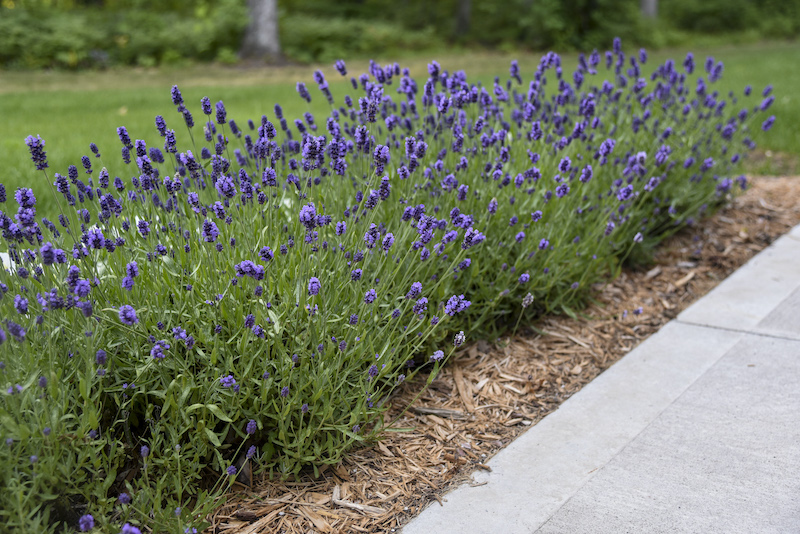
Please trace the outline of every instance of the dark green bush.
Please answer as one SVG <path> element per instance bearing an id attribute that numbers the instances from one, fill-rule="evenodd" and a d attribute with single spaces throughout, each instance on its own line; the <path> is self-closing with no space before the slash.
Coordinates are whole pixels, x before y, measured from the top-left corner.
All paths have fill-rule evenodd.
<path id="1" fill-rule="evenodd" d="M 238 49 L 243 31 L 247 23 L 247 11 L 243 3 L 236 0 L 226 0 L 211 7 L 201 5 L 191 13 L 172 12 L 159 12 L 143 9 L 88 9 L 0 8 L 0 66 L 16 68 L 74 68 L 101 67 L 111 64 L 140 65 L 149 66 L 184 59 L 209 61 Z"/>
<path id="2" fill-rule="evenodd" d="M 287 57 L 302 62 L 329 62 L 344 57 L 375 55 L 403 51 L 428 49 L 441 44 L 441 39 L 430 29 L 420 31 L 408 30 L 390 23 L 363 19 L 327 18 L 299 15 L 288 15 L 281 18 L 280 27 L 282 48 Z"/>
<path id="3" fill-rule="evenodd" d="M 706 0 L 699 2 L 692 0 L 667 0 L 660 3 L 661 11 L 667 22 L 678 29 L 695 32 L 722 34 L 754 29 L 765 38 L 785 38 L 796 37 L 800 32 L 800 0 Z"/>

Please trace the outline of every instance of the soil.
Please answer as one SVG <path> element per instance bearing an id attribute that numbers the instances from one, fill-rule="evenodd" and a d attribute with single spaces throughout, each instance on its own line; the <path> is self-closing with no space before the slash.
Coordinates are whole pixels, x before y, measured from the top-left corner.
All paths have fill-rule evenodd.
<path id="1" fill-rule="evenodd" d="M 446 365 L 428 389 L 394 425 L 407 432 L 388 432 L 378 444 L 351 452 L 338 466 L 324 470 L 318 480 L 308 476 L 292 481 L 256 480 L 252 487 L 235 486 L 225 502 L 209 518 L 212 525 L 206 532 L 234 534 L 361 532 L 365 533 L 394 532 L 429 505 L 437 503 L 451 487 L 470 480 L 470 474 L 478 469 L 491 470 L 486 461 L 682 311 L 782 234 L 800 222 L 800 177 L 752 177 L 750 188 L 709 219 L 685 229 L 667 240 L 659 249 L 649 270 L 624 270 L 615 281 L 595 287 L 595 302 L 575 318 L 546 316 L 515 336 L 469 344 Z M 386 420 L 393 420 L 420 390 L 426 377 L 418 375 L 396 395 Z"/>

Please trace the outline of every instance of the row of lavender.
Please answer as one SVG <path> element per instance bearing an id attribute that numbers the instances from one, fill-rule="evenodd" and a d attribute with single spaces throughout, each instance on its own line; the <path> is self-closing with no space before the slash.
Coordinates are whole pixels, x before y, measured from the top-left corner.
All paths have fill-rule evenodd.
<path id="1" fill-rule="evenodd" d="M 325 119 L 307 114 L 291 123 L 276 104 L 272 116 L 240 124 L 228 118 L 223 102 L 200 101 L 199 125 L 176 86 L 171 97 L 188 129 L 182 144 L 161 115 L 155 118 L 159 141 L 134 140 L 120 127 L 122 164 L 93 144 L 81 167 L 50 175 L 43 139 L 27 138 L 32 157 L 62 209 L 56 221 L 36 216 L 36 189 L 18 188 L 0 216 L 9 257 L 1 279 L 0 376 L 4 384 L 0 409 L 0 520 L 20 531 L 55 528 L 59 521 L 86 530 L 126 523 L 130 533 L 143 524 L 171 530 L 196 527 L 215 496 L 242 473 L 264 470 L 285 475 L 338 462 L 348 448 L 380 432 L 389 394 L 428 360 L 435 371 L 468 336 L 491 336 L 527 316 L 579 307 L 593 283 L 613 273 L 625 257 L 643 258 L 665 236 L 722 204 L 746 180 L 734 172 L 744 153 L 753 147 L 746 126 L 755 119 L 767 130 L 775 118 L 758 118 L 772 103 L 769 87 L 750 105 L 713 90 L 724 66 L 710 58 L 698 70 L 690 53 L 680 66 L 669 60 L 645 75 L 646 52 L 627 58 L 617 40 L 612 51 L 582 56 L 572 76 L 563 75 L 560 56 L 548 52 L 528 82 L 513 61 L 509 79 L 485 87 L 431 62 L 425 82 L 418 82 L 397 65 L 371 64 L 370 72 L 332 89 L 348 94 L 338 101 L 320 70 L 313 77 L 331 112 Z M 205 467 L 223 475 L 215 484 L 208 483 Z M 298 94 L 311 103 L 312 94 L 299 82 Z M 130 178 L 110 177 L 109 167 Z M 344 61 L 335 68 L 347 78 Z"/>

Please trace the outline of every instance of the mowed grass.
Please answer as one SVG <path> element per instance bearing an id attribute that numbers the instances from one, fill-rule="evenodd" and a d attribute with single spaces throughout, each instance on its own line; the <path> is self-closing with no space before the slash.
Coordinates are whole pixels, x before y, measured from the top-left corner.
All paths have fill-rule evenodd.
<path id="1" fill-rule="evenodd" d="M 90 155 L 89 144 L 94 141 L 99 147 L 103 158 L 92 160 L 96 168 L 107 167 L 111 175 L 128 179 L 135 169 L 122 164 L 116 127 L 126 126 L 132 138 L 146 140 L 149 146 L 164 146 L 154 127 L 154 117 L 160 113 L 181 139 L 188 134 L 183 119 L 170 100 L 170 87 L 175 84 L 179 86 L 198 126 L 206 122 L 199 105 L 200 97 L 207 96 L 214 102 L 222 99 L 231 117 L 246 131 L 248 118 L 257 121 L 264 114 L 274 121 L 274 105 L 279 102 L 290 122 L 308 110 L 321 117 L 327 105 L 312 78 L 315 69 L 320 68 L 326 75 L 339 105 L 344 94 L 359 95 L 331 66 L 247 67 L 227 67 L 215 65 L 197 65 L 178 69 L 123 69 L 100 72 L 0 72 L 0 180 L 10 192 L 23 185 L 33 188 L 39 199 L 39 212 L 54 218 L 58 212 L 48 186 L 54 172 L 66 174 L 68 165 L 74 164 L 83 172 L 80 161 L 82 155 Z M 778 120 L 770 132 L 754 131 L 754 137 L 762 151 L 779 157 L 761 157 L 751 171 L 764 174 L 785 172 L 787 161 L 795 163 L 800 156 L 800 96 L 795 88 L 800 87 L 800 48 L 795 43 L 773 42 L 692 50 L 700 68 L 708 55 L 724 61 L 725 68 L 722 80 L 713 86 L 725 99 L 730 89 L 739 95 L 748 82 L 759 93 L 767 84 L 773 84 L 775 100 L 772 109 Z M 531 72 L 539 62 L 542 53 L 466 53 L 419 55 L 399 59 L 402 66 L 407 66 L 420 85 L 427 76 L 426 63 L 437 59 L 446 70 L 466 70 L 469 79 L 491 84 L 495 75 L 507 79 L 509 61 L 517 59 L 523 72 Z M 23 139 L 29 135 L 40 135 L 45 141 L 49 164 L 48 179 L 34 169 Z M 679 65 L 689 49 L 675 49 L 651 53 L 645 72 L 655 63 L 672 57 Z M 296 95 L 296 81 L 305 82 L 314 98 L 309 106 Z M 348 62 L 349 77 L 366 71 L 369 65 L 364 61 Z M 564 71 L 569 74 L 575 66 L 577 55 L 564 55 Z M 396 58 L 377 58 L 383 65 Z M 195 127 L 195 135 L 202 135 L 201 128 Z M 319 124 L 319 133 L 324 132 L 324 124 Z"/>

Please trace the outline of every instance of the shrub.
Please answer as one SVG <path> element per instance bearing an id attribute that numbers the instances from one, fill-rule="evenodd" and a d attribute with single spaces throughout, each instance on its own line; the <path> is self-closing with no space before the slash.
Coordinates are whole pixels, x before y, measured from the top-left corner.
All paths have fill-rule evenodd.
<path id="1" fill-rule="evenodd" d="M 368 56 L 372 54 L 388 54 L 408 51 L 423 50 L 440 45 L 442 41 L 430 30 L 408 30 L 388 22 L 376 20 L 334 18 L 326 19 L 305 15 L 287 15 L 281 18 L 280 26 L 281 40 L 284 54 L 288 57 L 301 62 L 330 62 L 340 57 L 359 56 Z"/>
<path id="2" fill-rule="evenodd" d="M 223 50 L 238 49 L 240 39 L 247 22 L 246 8 L 236 1 L 225 1 L 192 15 L 176 12 L 156 12 L 145 10 L 61 10 L 38 7 L 29 9 L 19 8 L 11 9 L 0 7 L 0 66 L 19 68 L 70 68 L 104 67 L 112 64 L 139 65 L 149 66 L 186 59 L 211 61 L 221 55 L 226 58 L 230 53 Z"/>
<path id="3" fill-rule="evenodd" d="M 514 62 L 508 79 L 484 88 L 431 62 L 428 80 L 417 82 L 398 65 L 371 64 L 370 73 L 350 80 L 357 98 L 336 102 L 321 71 L 313 75 L 320 91 L 332 104 L 326 119 L 305 115 L 291 122 L 277 105 L 272 116 L 246 123 L 229 120 L 223 103 L 203 99 L 193 118 L 177 87 L 171 91 L 183 128 L 155 117 L 160 137 L 136 140 L 120 127 L 121 148 L 102 147 L 62 175 L 48 169 L 44 139 L 27 137 L 32 159 L 63 208 L 56 222 L 36 217 L 36 191 L 20 187 L 10 200 L 0 187 L 0 224 L 10 260 L 0 274 L 0 378 L 0 520 L 12 531 L 42 531 L 94 521 L 107 530 L 126 522 L 165 531 L 201 526 L 203 515 L 243 468 L 284 476 L 338 462 L 347 450 L 374 438 L 384 427 L 383 415 L 396 385 L 426 365 L 433 366 L 428 382 L 466 336 L 487 336 L 546 311 L 573 311 L 589 294 L 591 284 L 613 274 L 625 258 L 646 255 L 664 236 L 714 210 L 746 182 L 734 172 L 749 147 L 748 124 L 769 128 L 775 117 L 762 118 L 773 98 L 765 88 L 759 104 L 740 104 L 741 95 L 721 95 L 713 89 L 724 68 L 712 58 L 696 68 L 690 55 L 679 65 L 670 60 L 645 76 L 646 53 L 627 58 L 615 41 L 614 51 L 582 57 L 577 71 L 564 77 L 559 56 L 549 52 L 525 84 Z M 309 101 L 320 96 L 298 83 L 299 96 Z"/>

